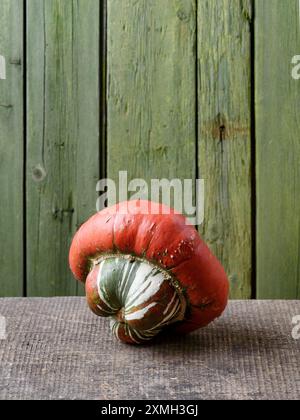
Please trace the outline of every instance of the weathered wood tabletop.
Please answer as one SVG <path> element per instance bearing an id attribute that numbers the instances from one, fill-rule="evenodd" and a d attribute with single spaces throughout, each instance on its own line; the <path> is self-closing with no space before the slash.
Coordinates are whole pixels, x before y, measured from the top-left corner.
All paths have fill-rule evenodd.
<path id="1" fill-rule="evenodd" d="M 294 317 L 300 314 L 300 301 L 231 301 L 224 315 L 208 327 L 184 337 L 167 336 L 158 339 L 153 344 L 139 347 L 122 344 L 112 337 L 107 320 L 96 317 L 87 308 L 84 298 L 0 298 L 0 315 L 6 318 L 6 339 L 0 340 L 0 399 L 7 399 L 217 399 L 272 399 L 277 398 L 300 399 L 300 341 L 292 335 Z"/>

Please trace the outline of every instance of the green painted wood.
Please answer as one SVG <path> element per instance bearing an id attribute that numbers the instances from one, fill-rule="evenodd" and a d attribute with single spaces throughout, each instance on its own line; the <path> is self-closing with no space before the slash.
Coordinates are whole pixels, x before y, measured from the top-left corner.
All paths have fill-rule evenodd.
<path id="1" fill-rule="evenodd" d="M 107 63 L 108 67 L 107 122 L 108 176 L 117 181 L 119 170 L 128 171 L 128 180 L 138 177 L 148 182 L 152 179 L 195 178 L 196 169 L 195 114 L 195 75 L 196 71 L 195 52 L 196 9 L 194 0 L 108 0 L 107 11 Z"/>
<path id="2" fill-rule="evenodd" d="M 198 5 L 198 104 L 199 132 L 198 136 L 199 154 L 199 176 L 205 180 L 205 219 L 201 229 L 204 238 L 210 247 L 223 264 L 230 280 L 232 298 L 249 298 L 251 294 L 251 89 L 251 47 L 250 22 L 252 13 L 250 0 L 199 0 Z"/>
<path id="3" fill-rule="evenodd" d="M 256 1 L 255 80 L 256 139 L 257 199 L 257 294 L 259 298 L 300 298 L 300 147 L 299 136 L 300 126 L 299 115 L 300 81 L 292 79 L 292 57 L 300 54 L 299 43 L 300 29 L 298 0 L 291 0 L 287 3 L 279 0 Z"/>
<path id="4" fill-rule="evenodd" d="M 72 235 L 79 225 L 96 210 L 96 182 L 99 176 L 99 48 L 99 1 L 27 0 L 27 87 L 28 91 L 27 112 L 27 277 L 27 291 L 30 296 L 68 295 L 77 293 L 78 283 L 74 281 L 68 267 L 68 252 Z"/>
<path id="5" fill-rule="evenodd" d="M 22 296 L 23 292 L 23 146 L 24 142 L 23 117 L 23 2 L 19 0 L 0 0 L 0 54 L 6 58 L 6 80 L 0 80 L 0 193 L 1 200 L 0 207 L 0 234 L 1 242 L 0 265 L 0 296 Z"/>

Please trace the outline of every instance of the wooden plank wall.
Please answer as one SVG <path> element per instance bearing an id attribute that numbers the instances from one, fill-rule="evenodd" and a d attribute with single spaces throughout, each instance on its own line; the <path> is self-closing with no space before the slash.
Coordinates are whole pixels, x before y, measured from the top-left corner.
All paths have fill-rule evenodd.
<path id="1" fill-rule="evenodd" d="M 107 31 L 108 71 L 107 114 L 108 176 L 117 181 L 119 170 L 128 171 L 128 179 L 143 178 L 150 184 L 150 179 L 195 178 L 196 172 L 196 133 L 195 118 L 196 94 L 195 90 L 196 80 L 195 52 L 196 34 L 196 0 L 140 0 L 136 2 L 129 0 L 116 0 L 108 2 Z"/>
<path id="2" fill-rule="evenodd" d="M 0 249 L 0 296 L 23 296 L 23 253 L 24 249 L 23 232 L 23 146 L 24 142 L 23 119 L 24 112 L 23 103 L 23 76 L 24 66 L 23 35 L 23 0 L 0 0 L 0 54 L 5 57 L 6 65 L 6 80 L 0 80 L 0 238 L 1 242 Z"/>
<path id="3" fill-rule="evenodd" d="M 178 1 L 142 0 L 137 2 L 118 0 L 108 2 L 108 173 L 111 178 L 118 179 L 118 170 L 127 168 L 129 178 L 194 178 L 197 172 L 205 181 L 205 220 L 202 230 L 203 236 L 224 264 L 232 285 L 232 297 L 251 297 L 251 195 L 250 158 L 251 154 L 250 111 L 250 38 L 249 21 L 251 14 L 250 1 L 243 1 L 243 9 L 237 1 L 229 7 L 229 1 L 203 1 L 186 0 Z M 224 138 L 220 141 L 220 126 Z M 197 76 L 199 81 L 197 93 Z"/>
<path id="4" fill-rule="evenodd" d="M 277 0 L 257 1 L 256 6 L 255 74 L 256 78 L 255 92 L 256 136 L 256 155 L 257 221 L 257 297 L 262 298 L 300 298 L 300 142 L 299 138 L 300 128 L 299 110 L 300 106 L 300 80 L 292 79 L 292 57 L 300 54 L 300 33 L 299 4 L 298 0 L 281 1 Z"/>
<path id="5" fill-rule="evenodd" d="M 300 53 L 298 46 L 300 29 L 298 0 L 82 0 L 0 0 L 0 53 L 7 58 L 7 80 L 0 80 L 0 175 L 1 179 L 0 234 L 2 246 L 0 256 L 0 296 L 82 294 L 69 272 L 67 259 L 69 246 L 74 231 L 96 209 L 96 182 L 103 174 L 118 181 L 119 170 L 127 170 L 128 178 L 205 179 L 205 220 L 199 231 L 222 262 L 230 278 L 232 298 L 267 297 L 300 298 L 300 144 L 298 137 L 299 119 L 297 115 L 300 82 L 291 78 L 292 57 Z M 102 59 L 104 10 L 106 15 L 106 73 Z M 106 135 L 101 130 L 105 114 Z"/>
<path id="6" fill-rule="evenodd" d="M 38 0 L 27 0 L 27 163 L 26 167 L 27 207 L 27 292 L 28 296 L 63 295 L 77 293 L 78 283 L 73 280 L 68 267 L 68 251 L 70 242 L 75 230 L 96 208 L 96 183 L 99 178 L 99 83 L 100 75 L 99 52 L 100 14 L 98 1 L 74 0 L 63 1 L 59 0 L 42 1 Z"/>
<path id="7" fill-rule="evenodd" d="M 252 273 L 251 269 L 252 261 L 251 207 L 252 203 L 251 178 L 251 36 L 250 29 L 252 9 L 250 0 L 237 1 L 227 0 L 200 0 L 198 4 L 198 125 L 199 132 L 198 139 L 198 148 L 199 176 L 205 180 L 205 219 L 200 231 L 210 247 L 222 262 L 229 277 L 231 285 L 231 298 L 250 298 L 252 293 L 251 289 Z"/>

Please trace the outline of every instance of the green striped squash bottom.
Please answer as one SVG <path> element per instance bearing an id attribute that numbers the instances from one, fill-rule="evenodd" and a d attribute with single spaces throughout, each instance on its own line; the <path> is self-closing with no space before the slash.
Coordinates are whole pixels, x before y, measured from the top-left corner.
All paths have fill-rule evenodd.
<path id="1" fill-rule="evenodd" d="M 102 257 L 96 262 L 99 267 L 97 278 L 97 287 L 99 298 L 96 305 L 100 316 L 112 316 L 111 328 L 116 337 L 121 338 L 121 335 L 127 335 L 131 341 L 138 343 L 152 338 L 166 326 L 183 319 L 186 307 L 186 302 L 179 284 L 167 271 L 141 258 L 121 254 Z"/>

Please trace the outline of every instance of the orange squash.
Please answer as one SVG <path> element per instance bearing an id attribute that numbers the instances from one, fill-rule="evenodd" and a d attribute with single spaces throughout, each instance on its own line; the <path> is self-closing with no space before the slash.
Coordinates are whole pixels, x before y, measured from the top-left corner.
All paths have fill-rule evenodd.
<path id="1" fill-rule="evenodd" d="M 75 277 L 85 283 L 87 300 L 90 307 L 98 316 L 111 317 L 111 329 L 119 339 L 128 343 L 141 343 L 151 339 L 156 335 L 171 328 L 179 333 L 187 333 L 206 325 L 222 313 L 227 303 L 229 284 L 223 267 L 200 237 L 195 228 L 187 223 L 185 217 L 166 206 L 152 202 L 136 200 L 117 204 L 96 214 L 80 227 L 72 242 L 69 257 L 70 267 Z"/>

